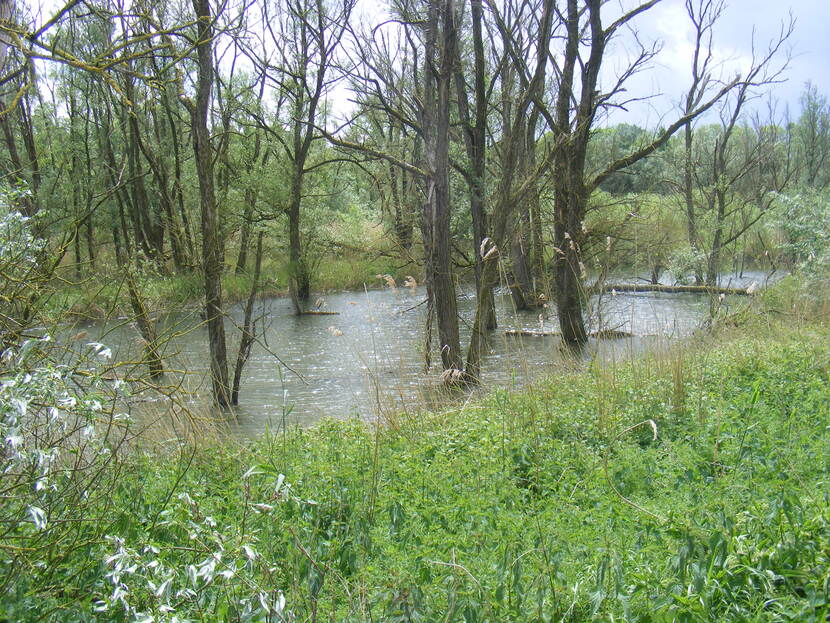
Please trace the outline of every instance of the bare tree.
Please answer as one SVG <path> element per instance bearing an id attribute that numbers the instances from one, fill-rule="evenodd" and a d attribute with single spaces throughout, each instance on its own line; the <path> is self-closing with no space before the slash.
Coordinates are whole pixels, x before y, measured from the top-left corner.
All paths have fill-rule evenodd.
<path id="1" fill-rule="evenodd" d="M 724 10 L 724 0 L 686 0 L 685 6 L 687 14 L 693 26 L 695 44 L 692 59 L 692 70 L 691 83 L 685 99 L 683 111 L 687 114 L 700 104 L 712 79 L 711 72 L 714 64 L 713 49 L 713 32 L 714 26 Z M 686 213 L 687 236 L 693 253 L 697 253 L 698 247 L 697 219 L 695 211 L 694 190 L 693 123 L 689 122 L 684 127 L 684 160 L 683 191 Z M 700 284 L 703 277 L 698 273 L 695 280 Z"/>
<path id="2" fill-rule="evenodd" d="M 755 203 L 758 209 L 753 216 L 740 219 L 740 224 L 727 231 L 727 223 L 744 209 L 733 200 L 741 183 L 755 168 L 763 153 L 764 140 L 758 140 L 746 150 L 734 149 L 735 136 L 740 133 L 740 120 L 748 102 L 759 96 L 760 90 L 779 81 L 789 62 L 789 56 L 784 53 L 784 47 L 793 31 L 793 19 L 782 26 L 779 35 L 761 53 L 756 50 L 753 42 L 752 58 L 744 76 L 720 102 L 720 128 L 707 154 L 708 170 L 700 171 L 694 151 L 695 139 L 690 120 L 685 126 L 684 134 L 685 155 L 683 185 L 689 243 L 693 250 L 706 255 L 706 266 L 698 270 L 696 279 L 711 287 L 717 286 L 723 248 L 739 238 L 762 217 L 770 203 L 762 199 Z M 693 56 L 692 85 L 687 94 L 684 112 L 686 116 L 705 97 L 712 80 L 712 30 L 723 9 L 723 3 L 710 0 L 686 0 L 686 10 L 696 30 L 696 48 Z M 707 216 L 712 234 L 708 244 L 704 244 L 697 221 L 703 215 Z M 790 179 L 787 175 L 778 179 L 780 188 Z"/>
<path id="3" fill-rule="evenodd" d="M 450 137 L 451 94 L 455 83 L 459 38 L 458 3 L 454 0 L 430 0 L 421 12 L 404 2 L 397 6 L 398 17 L 381 25 L 402 29 L 413 57 L 403 60 L 403 69 L 411 69 L 411 75 L 404 76 L 410 92 L 404 94 L 396 78 L 400 75 L 401 65 L 395 60 L 380 26 L 368 34 L 355 34 L 354 41 L 365 71 L 352 76 L 356 89 L 362 92 L 365 106 L 378 109 L 419 136 L 423 145 L 423 158 L 417 157 L 411 162 L 398 157 L 383 146 L 360 144 L 326 134 L 332 143 L 388 162 L 417 178 L 423 189 L 421 224 L 428 306 L 426 340 L 426 354 L 430 350 L 431 323 L 433 316 L 437 319 L 440 354 L 444 370 L 454 370 L 460 376 L 463 365 L 459 331 L 456 293 L 451 254 L 450 210 Z M 414 156 L 420 156 L 419 150 L 415 150 Z M 418 49 L 424 52 L 420 59 Z"/>
<path id="4" fill-rule="evenodd" d="M 660 0 L 649 0 L 624 13 L 606 27 L 602 18 L 604 3 L 600 0 L 567 0 L 565 11 L 560 17 L 565 29 L 564 49 L 555 71 L 559 79 L 554 110 L 542 112 L 551 127 L 556 148 L 551 171 L 554 194 L 554 263 L 556 307 L 563 339 L 566 344 L 581 345 L 587 341 L 583 308 L 583 282 L 585 270 L 582 261 L 582 247 L 585 237 L 584 220 L 590 195 L 607 178 L 650 155 L 669 140 L 672 135 L 692 120 L 708 110 L 738 83 L 738 78 L 721 87 L 661 131 L 648 143 L 609 163 L 595 174 L 589 174 L 586 168 L 586 156 L 592 128 L 599 112 L 612 106 L 626 106 L 616 98 L 625 93 L 625 83 L 657 54 L 659 47 L 642 47 L 634 60 L 623 70 L 607 90 L 600 90 L 598 81 L 608 42 L 622 29 L 629 26 L 640 15 L 654 7 Z"/>
<path id="5" fill-rule="evenodd" d="M 483 241 L 487 237 L 486 182 L 488 107 L 492 90 L 487 88 L 487 73 L 483 29 L 483 7 L 482 0 L 471 0 L 470 4 L 473 58 L 472 63 L 473 84 L 472 89 L 465 78 L 466 69 L 460 56 L 455 65 L 455 81 L 458 112 L 468 164 L 467 168 L 460 168 L 469 188 L 470 206 L 473 234 L 473 253 L 475 260 L 476 291 L 480 291 L 483 260 L 481 250 Z M 494 303 L 488 312 L 489 317 L 485 322 L 487 329 L 495 329 L 497 324 Z"/>
<path id="6" fill-rule="evenodd" d="M 487 341 L 489 311 L 492 305 L 493 287 L 497 284 L 499 258 L 508 241 L 509 226 L 517 208 L 534 188 L 540 171 L 522 171 L 522 160 L 527 151 L 527 140 L 535 141 L 535 121 L 544 90 L 548 65 L 548 42 L 553 31 L 555 5 L 552 0 L 542 0 L 532 66 L 524 60 L 523 51 L 513 36 L 510 25 L 494 6 L 490 7 L 502 39 L 508 63 L 520 77 L 520 87 L 514 105 L 503 111 L 501 150 L 501 174 L 492 207 L 492 239 L 482 244 L 483 267 L 474 322 L 463 376 L 467 382 L 479 382 L 481 360 Z"/>
<path id="7" fill-rule="evenodd" d="M 463 358 L 460 343 L 456 293 L 452 267 L 450 236 L 450 189 L 449 185 L 450 99 L 458 41 L 458 27 L 455 2 L 451 0 L 430 0 L 427 6 L 425 33 L 424 107 L 421 121 L 426 151 L 426 198 L 422 222 L 422 237 L 424 242 L 426 272 L 433 294 L 438 327 L 440 352 L 444 370 L 463 370 Z"/>

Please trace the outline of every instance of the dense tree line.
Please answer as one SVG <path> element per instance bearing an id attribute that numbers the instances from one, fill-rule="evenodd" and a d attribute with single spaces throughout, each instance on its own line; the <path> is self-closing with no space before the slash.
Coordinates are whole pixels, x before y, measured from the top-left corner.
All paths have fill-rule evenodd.
<path id="1" fill-rule="evenodd" d="M 229 272 L 257 274 L 251 296 L 255 296 L 263 254 L 274 249 L 287 255 L 290 293 L 297 315 L 307 311 L 323 222 L 335 196 L 364 202 L 394 240 L 399 256 L 421 263 L 429 306 L 426 353 L 430 353 L 433 321 L 447 381 L 477 382 L 488 337 L 496 323 L 492 294 L 503 273 L 518 308 L 554 306 L 565 342 L 578 346 L 586 341 L 587 260 L 617 247 L 615 232 L 587 228 L 597 195 L 655 194 L 684 216 L 689 249 L 703 259 L 694 266 L 696 281 L 715 286 L 726 250 L 748 235 L 773 207 L 776 197 L 794 184 L 823 190 L 829 184 L 830 114 L 826 97 L 807 84 L 798 118 L 758 105 L 759 97 L 784 76 L 790 23 L 736 75 L 717 75 L 712 46 L 723 2 L 685 1 L 697 37 L 689 86 L 675 115 L 655 131 L 627 123 L 607 125 L 608 111 L 629 105 L 628 80 L 655 60 L 660 47 L 627 38 L 629 65 L 607 73 L 608 44 L 632 28 L 659 0 L 628 4 L 618 12 L 600 0 L 391 0 L 376 14 L 351 0 L 170 1 L 68 1 L 37 27 L 22 3 L 3 2 L 0 118 L 5 183 L 28 189 L 16 199 L 23 214 L 35 218 L 35 235 L 47 241 L 55 268 L 70 265 L 77 280 L 113 262 L 124 279 L 154 373 L 161 373 L 155 333 L 134 276 L 149 269 L 164 275 L 201 273 L 215 402 L 225 406 L 236 399 L 251 328 L 238 352 L 235 375 L 229 372 L 222 279 Z M 469 346 L 462 348 L 456 304 L 459 268 L 467 265 L 475 279 L 478 301 Z"/>

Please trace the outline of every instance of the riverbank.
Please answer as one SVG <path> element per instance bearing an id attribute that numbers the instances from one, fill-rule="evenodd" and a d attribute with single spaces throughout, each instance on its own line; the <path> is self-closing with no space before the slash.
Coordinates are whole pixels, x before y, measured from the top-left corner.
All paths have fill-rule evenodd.
<path id="1" fill-rule="evenodd" d="M 823 620 L 830 611 L 830 459 L 830 328 L 778 308 L 776 313 L 732 318 L 716 334 L 634 362 L 545 380 L 522 392 L 496 391 L 482 401 L 438 414 L 401 415 L 379 429 L 356 422 L 327 421 L 313 428 L 266 435 L 252 444 L 238 444 L 220 435 L 194 445 L 165 442 L 131 454 L 98 503 L 107 509 L 46 572 L 32 555 L 32 573 L 8 587 L 2 614 L 9 620 L 32 620 L 45 612 L 78 613 L 74 620 L 173 620 L 500 621 L 724 621 Z M 38 545 L 37 538 L 3 542 L 3 551 Z"/>
<path id="2" fill-rule="evenodd" d="M 88 276 L 78 277 L 68 268 L 55 285 L 55 291 L 49 300 L 45 312 L 50 318 L 62 318 L 67 315 L 78 319 L 92 321 L 132 314 L 123 271 L 100 268 Z M 379 247 L 369 247 L 365 251 L 345 250 L 336 255 L 325 255 L 317 261 L 313 276 L 312 287 L 318 296 L 328 292 L 349 290 L 362 291 L 365 286 L 382 287 L 387 283 L 376 276 L 390 274 L 402 284 L 405 276 L 421 270 L 412 264 L 401 265 L 401 259 L 389 251 Z M 139 290 L 146 300 L 146 305 L 151 312 L 199 308 L 203 305 L 204 293 L 203 277 L 199 271 L 176 274 L 159 274 L 148 267 L 137 278 Z M 288 259 L 278 254 L 264 259 L 258 297 L 263 298 L 288 295 Z M 250 272 L 235 273 L 230 267 L 222 276 L 224 304 L 229 305 L 243 301 L 249 296 L 253 278 Z"/>

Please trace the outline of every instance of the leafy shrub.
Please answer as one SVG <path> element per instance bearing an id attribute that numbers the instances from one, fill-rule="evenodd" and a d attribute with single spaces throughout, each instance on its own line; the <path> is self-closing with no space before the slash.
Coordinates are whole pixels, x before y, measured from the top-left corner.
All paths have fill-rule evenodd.
<path id="1" fill-rule="evenodd" d="M 19 193 L 3 193 L 0 220 L 0 299 L 2 307 L 0 370 L 0 491 L 0 596 L 0 618 L 19 621 L 44 615 L 84 597 L 82 586 L 98 577 L 97 549 L 111 510 L 108 495 L 119 475 L 122 447 L 127 435 L 126 419 L 116 413 L 119 384 L 105 382 L 98 372 L 98 361 L 109 356 L 109 349 L 98 343 L 83 344 L 72 354 L 54 342 L 45 331 L 34 327 L 44 279 L 39 264 L 49 264 L 43 242 L 32 232 L 32 221 L 9 207 L 26 196 Z"/>
<path id="2" fill-rule="evenodd" d="M 780 196 L 780 214 L 778 225 L 786 236 L 787 240 L 783 245 L 792 262 L 808 272 L 830 265 L 830 194 L 808 188 L 797 193 Z"/>

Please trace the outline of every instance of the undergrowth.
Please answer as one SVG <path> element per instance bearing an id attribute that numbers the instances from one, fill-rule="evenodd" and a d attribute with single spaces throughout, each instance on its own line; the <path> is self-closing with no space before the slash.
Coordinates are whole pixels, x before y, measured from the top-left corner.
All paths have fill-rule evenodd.
<path id="1" fill-rule="evenodd" d="M 251 444 L 176 445 L 176 450 L 134 450 L 100 502 L 108 517 L 98 514 L 83 547 L 61 557 L 60 575 L 39 586 L 21 577 L 7 584 L 0 612 L 2 620 L 321 621 L 825 621 L 830 614 L 830 338 L 825 326 L 758 325 L 742 335 L 722 335 L 718 343 L 695 344 L 612 369 L 596 367 L 566 377 L 549 379 L 521 392 L 496 391 L 482 401 L 457 410 L 398 420 L 378 430 L 357 422 L 326 421 L 313 429 L 274 432 Z M 37 525 L 11 540 L 4 536 L 3 556 L 37 544 Z"/>

